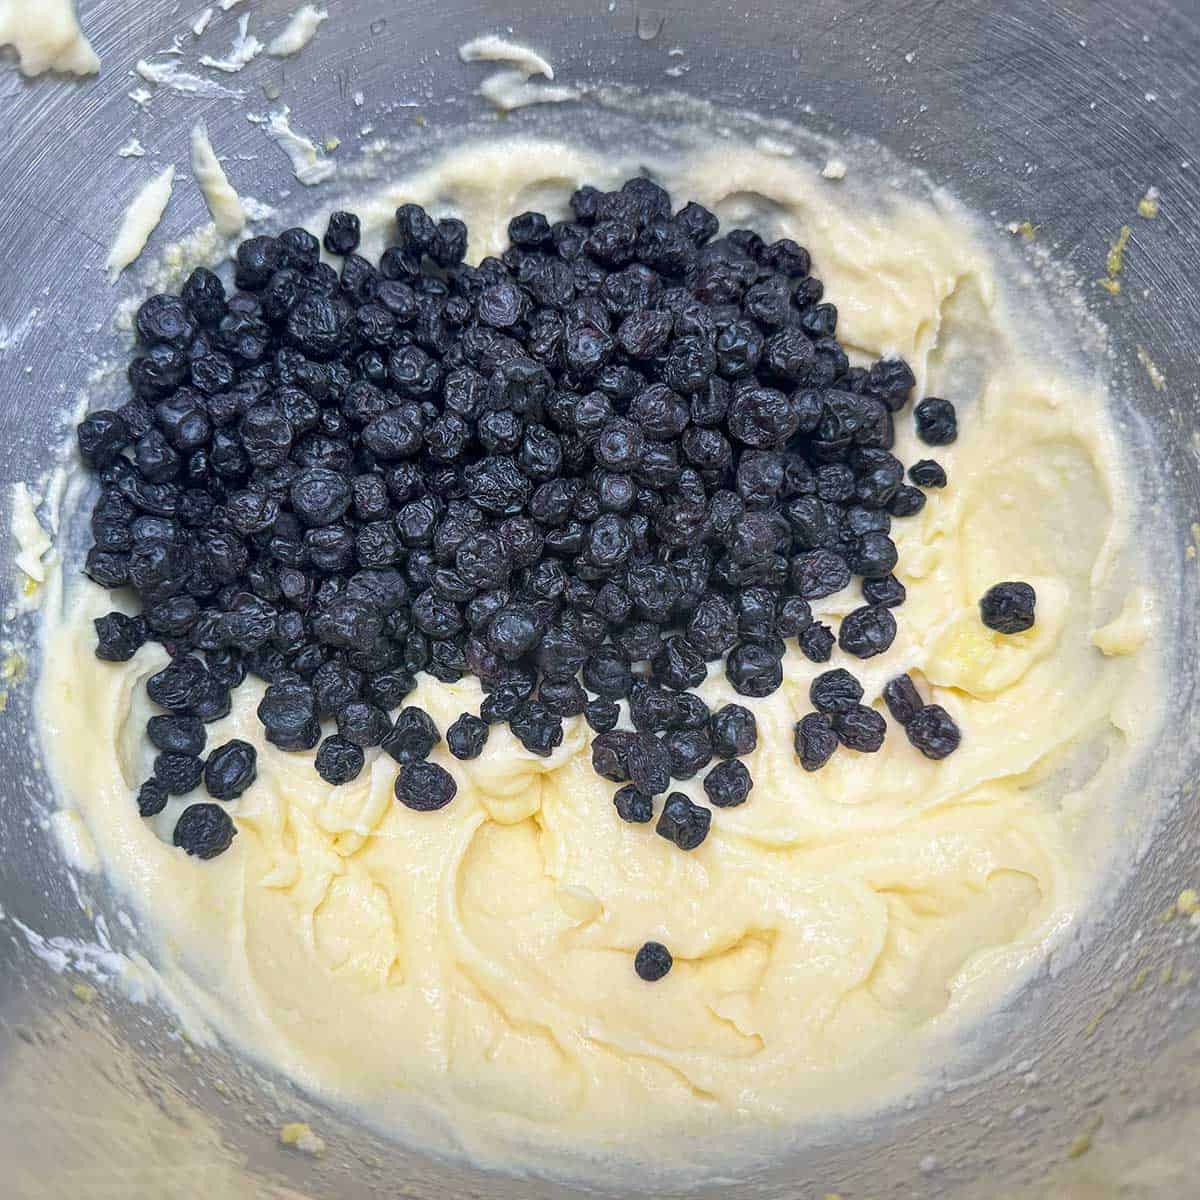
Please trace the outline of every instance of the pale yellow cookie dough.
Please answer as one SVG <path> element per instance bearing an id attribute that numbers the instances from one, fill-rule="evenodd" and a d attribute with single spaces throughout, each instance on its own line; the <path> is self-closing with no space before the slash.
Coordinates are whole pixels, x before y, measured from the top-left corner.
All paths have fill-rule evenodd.
<path id="1" fill-rule="evenodd" d="M 254 714 L 261 684 L 240 688 L 230 717 L 209 728 L 210 747 L 236 735 L 259 747 L 259 782 L 231 807 L 240 831 L 229 853 L 203 864 L 168 844 L 179 801 L 154 821 L 139 820 L 133 794 L 151 766 L 144 681 L 165 659 L 153 645 L 122 666 L 95 660 L 90 620 L 114 602 L 96 587 L 73 585 L 48 603 L 40 730 L 66 805 L 82 814 L 102 862 L 139 908 L 162 972 L 226 1038 L 407 1140 L 504 1166 L 594 1173 L 646 1162 L 682 1169 L 744 1152 L 809 1117 L 858 1111 L 913 1086 L 944 1058 L 949 1037 L 991 1006 L 1079 923 L 1122 817 L 1122 787 L 1155 726 L 1153 614 L 1125 540 L 1130 505 L 1101 389 L 1029 337 L 1009 310 L 992 256 L 953 205 L 890 196 L 874 211 L 802 163 L 725 147 L 661 169 L 674 196 L 715 206 L 727 227 L 742 220 L 809 245 L 848 346 L 868 357 L 899 352 L 916 370 L 921 394 L 946 394 L 960 404 L 960 440 L 935 452 L 951 479 L 917 518 L 894 523 L 907 597 L 893 649 L 870 662 L 847 661 L 877 708 L 884 681 L 906 669 L 964 730 L 962 749 L 941 763 L 923 759 L 893 723 L 881 754 L 840 751 L 819 774 L 800 770 L 791 737 L 817 667 L 789 649 L 784 687 L 765 701 L 742 701 L 717 669 L 700 692 L 709 703 L 749 702 L 760 723 L 750 802 L 715 814 L 710 837 L 691 855 L 614 814 L 611 786 L 593 774 L 583 719 L 568 720 L 563 745 L 547 760 L 530 755 L 500 726 L 474 763 L 433 754 L 457 779 L 458 797 L 441 813 L 413 813 L 393 800 L 394 762 L 376 753 L 357 782 L 335 789 L 321 783 L 309 754 L 285 754 L 266 744 Z M 502 248 L 508 216 L 532 206 L 560 211 L 575 185 L 615 183 L 628 172 L 579 148 L 517 141 L 467 148 L 357 206 L 374 254 L 396 203 L 416 200 L 469 222 L 472 259 Z M 1037 625 L 1006 638 L 981 626 L 976 601 L 993 582 L 1025 578 L 1038 589 Z M 451 686 L 423 677 L 410 702 L 428 710 L 442 729 L 482 698 L 473 679 Z M 650 937 L 671 947 L 675 968 L 651 986 L 634 975 L 633 953 Z M 832 623 L 861 603 L 857 584 L 813 607 Z M 908 463 L 926 455 L 903 414 L 897 452 Z"/>

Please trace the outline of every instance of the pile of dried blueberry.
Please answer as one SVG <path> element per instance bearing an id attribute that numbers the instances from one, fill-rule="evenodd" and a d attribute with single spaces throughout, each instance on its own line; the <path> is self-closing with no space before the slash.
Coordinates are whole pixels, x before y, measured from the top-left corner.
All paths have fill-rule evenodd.
<path id="1" fill-rule="evenodd" d="M 247 672 L 268 682 L 258 713 L 270 743 L 292 752 L 316 749 L 315 770 L 332 785 L 354 780 L 377 745 L 398 761 L 397 799 L 415 810 L 439 809 L 455 796 L 454 778 L 426 757 L 443 736 L 425 712 L 401 705 L 422 670 L 448 682 L 472 673 L 486 692 L 480 716 L 463 714 L 444 734 L 452 755 L 479 756 L 492 724 L 505 721 L 528 751 L 547 756 L 563 741 L 563 719 L 583 715 L 596 734 L 591 752 L 597 773 L 617 783 L 615 809 L 626 821 L 649 822 L 664 792 L 656 831 L 687 851 L 704 841 L 713 813 L 669 786 L 709 768 L 703 787 L 715 808 L 743 803 L 753 783 L 741 758 L 756 747 L 755 717 L 739 704 L 711 713 L 693 690 L 716 668 L 747 698 L 777 690 L 789 638 L 814 662 L 828 661 L 834 644 L 862 659 L 889 649 L 906 590 L 895 577 L 891 520 L 915 515 L 947 476 L 931 459 L 905 467 L 893 453 L 893 424 L 915 384 L 899 358 L 853 368 L 834 336 L 837 318 L 802 246 L 739 229 L 718 238 L 718 219 L 694 202 L 676 212 L 662 187 L 641 177 L 608 194 L 586 186 L 572 196 L 573 219 L 554 223 L 531 211 L 510 221 L 508 251 L 465 266 L 466 226 L 407 204 L 396 212 L 395 240 L 375 265 L 358 254 L 359 218 L 335 212 L 323 242 L 341 270 L 321 261 L 319 241 L 301 228 L 240 244 L 231 295 L 215 273 L 197 268 L 177 295 L 152 295 L 137 313 L 138 352 L 128 370 L 133 397 L 118 410 L 91 412 L 77 429 L 81 455 L 100 480 L 85 571 L 98 584 L 135 591 L 141 611 L 97 620 L 98 656 L 125 661 L 149 638 L 162 643 L 172 659 L 147 685 L 162 714 L 148 731 L 160 754 L 138 800 L 146 816 L 203 782 L 216 802 L 239 796 L 255 777 L 254 749 L 234 740 L 203 757 L 206 724 L 223 717 Z M 797 725 L 797 751 L 808 770 L 822 765 L 840 744 L 865 753 L 880 748 L 885 724 L 848 671 L 835 669 L 813 683 L 814 711 Z M 934 758 L 952 751 L 960 736 L 949 716 L 898 683 L 887 703 L 916 746 Z M 219 802 L 186 808 L 175 831 L 175 843 L 206 858 L 228 847 L 235 827 Z M 957 437 L 954 406 L 932 397 L 915 406 L 916 432 L 929 445 L 946 445 Z M 808 607 L 858 578 L 864 602 L 831 631 Z M 1002 594 L 985 607 L 1014 630 L 1033 612 L 1031 596 Z M 616 728 L 626 700 L 633 729 Z"/>

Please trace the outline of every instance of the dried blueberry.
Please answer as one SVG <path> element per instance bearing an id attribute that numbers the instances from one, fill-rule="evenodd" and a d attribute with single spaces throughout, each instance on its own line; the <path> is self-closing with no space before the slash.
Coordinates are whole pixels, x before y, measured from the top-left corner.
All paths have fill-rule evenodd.
<path id="1" fill-rule="evenodd" d="M 743 763 L 735 758 L 717 764 L 704 779 L 704 788 L 709 800 L 714 806 L 722 808 L 735 807 L 745 802 L 753 786 L 753 781 L 749 771 Z"/>
<path id="2" fill-rule="evenodd" d="M 1003 582 L 995 585 L 988 590 L 980 601 L 981 620 L 985 626 L 1000 633 L 1008 635 L 1024 632 L 1033 626 L 1035 622 L 1036 594 L 1034 588 L 1026 582 Z"/>
<path id="3" fill-rule="evenodd" d="M 197 787 L 201 780 L 204 764 L 197 755 L 168 751 L 164 751 L 154 759 L 154 776 L 162 784 L 170 795 L 183 795 Z"/>
<path id="4" fill-rule="evenodd" d="M 457 791 L 457 786 L 452 776 L 442 766 L 426 761 L 407 762 L 401 768 L 394 785 L 395 797 L 407 807 L 418 812 L 436 811 L 450 803 Z"/>
<path id="5" fill-rule="evenodd" d="M 204 782 L 206 789 L 215 799 L 228 801 L 240 797 L 256 779 L 256 750 L 251 744 L 239 739 L 233 739 L 211 752 L 204 767 Z"/>
<path id="6" fill-rule="evenodd" d="M 563 740 L 562 718 L 554 716 L 539 701 L 528 701 L 517 709 L 509 720 L 510 728 L 526 750 L 541 757 L 548 757 Z"/>
<path id="7" fill-rule="evenodd" d="M 924 703 L 909 675 L 905 674 L 889 680 L 884 686 L 882 695 L 892 717 L 899 725 L 906 726 L 923 709 Z"/>
<path id="8" fill-rule="evenodd" d="M 711 810 L 695 804 L 683 793 L 671 792 L 667 798 L 656 826 L 656 832 L 682 850 L 691 851 L 700 846 L 708 835 L 712 815 Z"/>
<path id="9" fill-rule="evenodd" d="M 719 757 L 725 759 L 738 757 L 752 753 L 757 745 L 757 727 L 753 713 L 741 705 L 727 704 L 712 715 L 710 729 L 714 753 Z"/>
<path id="10" fill-rule="evenodd" d="M 320 726 L 316 716 L 315 700 L 312 687 L 300 682 L 283 681 L 270 684 L 258 706 L 257 714 L 265 729 L 267 740 L 281 749 L 291 751 L 301 751 L 313 748 L 320 739 Z"/>
<path id="11" fill-rule="evenodd" d="M 194 756 L 200 754 L 205 745 L 206 735 L 203 723 L 195 716 L 184 716 L 158 715 L 150 718 L 147 724 L 147 734 L 152 744 L 161 751 Z"/>
<path id="12" fill-rule="evenodd" d="M 146 621 L 140 616 L 131 617 L 115 611 L 94 620 L 97 637 L 96 657 L 104 661 L 117 662 L 128 661 L 146 641 L 147 635 Z"/>
<path id="13" fill-rule="evenodd" d="M 669 973 L 673 964 L 673 959 L 668 949 L 659 942 L 648 941 L 640 947 L 635 956 L 634 967 L 638 977 L 647 982 L 657 982 Z"/>
<path id="14" fill-rule="evenodd" d="M 617 814 L 622 820 L 632 823 L 647 823 L 653 818 L 653 798 L 629 784 L 618 789 L 613 798 Z"/>
<path id="15" fill-rule="evenodd" d="M 163 811 L 168 801 L 168 792 L 166 786 L 156 777 L 151 777 L 142 783 L 139 789 L 137 799 L 139 815 L 144 818 L 154 816 Z"/>
<path id="16" fill-rule="evenodd" d="M 743 642 L 730 653 L 726 660 L 725 668 L 727 678 L 736 691 L 745 696 L 760 698 L 769 695 L 778 689 L 782 682 L 783 675 L 781 661 L 766 646 L 751 642 Z"/>
<path id="17" fill-rule="evenodd" d="M 354 781 L 362 771 L 365 761 L 364 751 L 361 747 L 337 735 L 331 735 L 322 741 L 318 750 L 315 761 L 315 767 L 321 778 L 331 785 L 337 786 Z"/>
<path id="18" fill-rule="evenodd" d="M 896 634 L 896 621 L 889 608 L 878 606 L 865 606 L 854 610 L 843 619 L 838 636 L 838 643 L 843 650 L 859 658 L 866 659 L 884 652 L 891 646 Z"/>
<path id="19" fill-rule="evenodd" d="M 399 763 L 406 764 L 427 758 L 434 746 L 442 739 L 434 721 L 424 710 L 414 707 L 405 707 L 399 712 L 392 727 L 381 739 L 382 748 Z"/>
<path id="20" fill-rule="evenodd" d="M 910 742 L 927 758 L 938 760 L 946 757 L 957 749 L 961 741 L 961 732 L 952 717 L 939 705 L 925 705 L 914 714 L 904 728 Z"/>
<path id="21" fill-rule="evenodd" d="M 944 468 L 934 460 L 924 459 L 911 465 L 908 470 L 909 477 L 913 484 L 923 488 L 941 488 L 947 486 L 947 477 Z"/>
<path id="22" fill-rule="evenodd" d="M 488 724 L 480 718 L 468 713 L 462 713 L 448 728 L 446 738 L 448 748 L 455 757 L 463 760 L 477 758 L 482 752 L 490 731 Z"/>
<path id="23" fill-rule="evenodd" d="M 861 752 L 872 753 L 877 751 L 881 748 L 886 730 L 886 723 L 883 717 L 873 709 L 857 704 L 833 716 L 831 723 L 839 741 L 848 748 Z"/>
<path id="24" fill-rule="evenodd" d="M 829 718 L 820 713 L 809 713 L 795 725 L 795 750 L 804 770 L 811 772 L 820 769 L 829 761 L 838 745 L 838 738 L 834 732 Z"/>
<path id="25" fill-rule="evenodd" d="M 355 699 L 345 704 L 336 714 L 338 734 L 345 740 L 364 748 L 380 745 L 394 730 L 386 712 L 368 701 Z"/>
<path id="26" fill-rule="evenodd" d="M 896 607 L 904 603 L 907 595 L 906 588 L 894 575 L 889 574 L 878 578 L 863 579 L 862 594 L 865 601 L 871 606 Z"/>
<path id="27" fill-rule="evenodd" d="M 952 403 L 943 399 L 932 397 L 922 400 L 914 410 L 918 437 L 927 444 L 933 446 L 940 446 L 952 443 L 957 439 L 957 425 L 956 412 Z"/>
<path id="28" fill-rule="evenodd" d="M 713 757 L 713 747 L 706 728 L 686 728 L 667 731 L 662 740 L 669 756 L 671 777 L 680 780 L 690 779 L 707 765 Z"/>
<path id="29" fill-rule="evenodd" d="M 177 821 L 173 833 L 173 844 L 200 859 L 211 859 L 228 849 L 237 833 L 237 829 L 227 811 L 219 804 L 206 802 L 191 805 L 184 809 Z"/>
<path id="30" fill-rule="evenodd" d="M 617 727 L 617 722 L 620 718 L 620 709 L 615 701 L 598 699 L 594 700 L 589 700 L 587 706 L 583 711 L 583 717 L 595 733 L 605 733 Z"/>
<path id="31" fill-rule="evenodd" d="M 838 668 L 823 673 L 815 677 L 811 683 L 809 695 L 814 708 L 826 714 L 833 714 L 849 710 L 861 700 L 864 693 L 862 685 L 848 671 Z"/>

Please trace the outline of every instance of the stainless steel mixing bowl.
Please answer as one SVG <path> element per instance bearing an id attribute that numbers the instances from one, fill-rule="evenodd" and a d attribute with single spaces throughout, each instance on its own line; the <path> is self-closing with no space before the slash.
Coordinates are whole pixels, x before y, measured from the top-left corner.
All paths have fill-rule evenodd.
<path id="1" fill-rule="evenodd" d="M 267 198 L 294 184 L 243 113 L 278 95 L 305 130 L 342 137 L 347 159 L 363 124 L 432 141 L 475 121 L 498 129 L 454 52 L 467 37 L 506 30 L 549 55 L 565 81 L 613 82 L 803 121 L 822 133 L 874 138 L 1000 223 L 1031 221 L 1039 246 L 1080 274 L 1088 304 L 1111 331 L 1118 389 L 1147 424 L 1169 485 L 1169 503 L 1145 515 L 1145 531 L 1180 575 L 1179 646 L 1196 645 L 1195 564 L 1185 557 L 1200 491 L 1200 415 L 1196 394 L 1200 307 L 1193 276 L 1200 259 L 1200 9 L 1195 1 L 875 0 L 865 4 L 823 0 L 566 0 L 540 5 L 463 0 L 344 0 L 299 60 L 259 60 L 227 82 L 250 93 L 246 105 L 159 92 L 147 113 L 128 100 L 135 60 L 168 47 L 196 14 L 172 0 L 81 0 L 83 23 L 105 63 L 101 77 L 81 83 L 0 75 L 5 130 L 0 149 L 0 410 L 3 489 L 45 466 L 62 434 L 61 406 L 86 385 L 92 358 L 118 344 L 107 318 L 114 299 L 99 267 L 135 173 L 115 149 L 137 132 L 154 163 L 185 161 L 186 131 L 201 114 L 249 192 Z M 215 1049 L 192 1047 L 163 1009 L 73 987 L 104 966 L 75 943 L 94 942 L 99 913 L 117 950 L 136 949 L 114 898 L 94 876 L 72 892 L 45 826 L 50 801 L 29 730 L 29 683 L 10 679 L 0 732 L 0 1195 L 19 1197 L 546 1197 L 584 1194 L 542 1181 L 501 1179 L 396 1148 Z M 803 1131 L 787 1161 L 765 1163 L 749 1178 L 710 1181 L 701 1196 L 824 1197 L 1195 1196 L 1200 1190 L 1200 1061 L 1196 929 L 1161 915 L 1200 873 L 1194 780 L 1200 760 L 1191 656 L 1181 655 L 1171 706 L 1179 733 L 1156 756 L 1164 813 L 1132 879 L 1112 901 L 1107 930 L 1049 968 L 995 1017 L 976 1057 L 977 1075 L 856 1126 Z M 181 188 L 151 249 L 184 234 L 203 216 L 198 192 Z M 1097 287 L 1109 245 L 1123 223 L 1134 226 L 1118 298 Z M 306 1119 L 327 1143 L 320 1159 L 280 1147 L 279 1127 Z M 292 0 L 259 0 L 252 9 L 256 29 L 288 12 Z M 1138 220 L 1136 203 L 1151 184 L 1163 194 L 1159 219 Z M 505 129 L 539 122 L 535 109 L 511 115 Z M 1153 361 L 1166 379 L 1160 391 L 1142 366 Z M 28 618 L 14 617 L 4 632 L 20 638 Z M 284 210 L 314 203 L 294 193 Z M 1161 803 L 1150 786 L 1141 803 Z"/>

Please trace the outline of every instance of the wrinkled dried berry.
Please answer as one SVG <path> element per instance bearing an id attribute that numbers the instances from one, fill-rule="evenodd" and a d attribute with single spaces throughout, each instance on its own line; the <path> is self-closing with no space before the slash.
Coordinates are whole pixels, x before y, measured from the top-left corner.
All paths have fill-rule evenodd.
<path id="1" fill-rule="evenodd" d="M 210 795 L 219 800 L 231 800 L 240 797 L 255 780 L 257 755 L 254 747 L 241 739 L 233 739 L 211 752 L 204 767 L 204 784 Z"/>
<path id="2" fill-rule="evenodd" d="M 157 815 L 165 809 L 168 799 L 168 790 L 161 780 L 156 777 L 152 777 L 142 783 L 138 792 L 137 801 L 140 816 L 146 818 Z"/>
<path id="3" fill-rule="evenodd" d="M 1034 588 L 1026 582 L 1003 582 L 995 585 L 988 590 L 980 601 L 981 620 L 985 626 L 1000 633 L 1008 635 L 1024 632 L 1035 624 L 1036 594 Z"/>
<path id="4" fill-rule="evenodd" d="M 726 675 L 730 683 L 739 694 L 759 698 L 769 695 L 778 689 L 782 682 L 783 676 L 781 660 L 768 647 L 757 643 L 746 642 L 735 648 L 726 659 Z"/>
<path id="5" fill-rule="evenodd" d="M 882 695 L 892 717 L 899 725 L 906 726 L 925 705 L 909 675 L 902 675 L 889 680 L 884 686 Z"/>
<path id="6" fill-rule="evenodd" d="M 526 750 L 541 757 L 548 757 L 563 740 L 562 718 L 552 715 L 540 702 L 530 701 L 518 708 L 509 720 L 510 728 Z"/>
<path id="7" fill-rule="evenodd" d="M 360 222 L 357 215 L 343 211 L 334 211 L 329 218 L 323 241 L 325 249 L 331 254 L 342 256 L 347 255 L 357 250 L 360 238 Z"/>
<path id="8" fill-rule="evenodd" d="M 879 578 L 864 579 L 862 586 L 862 594 L 865 601 L 871 606 L 897 607 L 903 604 L 907 595 L 906 587 L 893 575 L 888 574 Z"/>
<path id="9" fill-rule="evenodd" d="M 145 618 L 139 616 L 131 617 L 115 611 L 94 620 L 97 638 L 96 657 L 104 661 L 121 662 L 129 660 L 145 642 L 148 634 Z"/>
<path id="10" fill-rule="evenodd" d="M 441 736 L 432 718 L 420 708 L 406 707 L 399 712 L 392 727 L 381 739 L 382 748 L 399 763 L 405 764 L 425 759 L 440 740 Z"/>
<path id="11" fill-rule="evenodd" d="M 954 442 L 957 437 L 957 420 L 955 408 L 951 402 L 938 398 L 931 397 L 923 400 L 917 405 L 914 411 L 918 436 L 927 444 L 933 446 L 943 446 Z"/>
<path id="12" fill-rule="evenodd" d="M 804 770 L 810 772 L 818 770 L 826 764 L 832 756 L 838 745 L 838 737 L 834 732 L 829 718 L 821 713 L 809 713 L 796 724 L 794 738 L 795 750 Z"/>
<path id="13" fill-rule="evenodd" d="M 354 781 L 362 771 L 365 761 L 364 751 L 361 747 L 337 735 L 331 735 L 322 741 L 318 750 L 315 761 L 315 767 L 321 778 L 331 785 L 337 786 Z"/>
<path id="14" fill-rule="evenodd" d="M 622 820 L 632 823 L 647 823 L 653 818 L 653 797 L 641 791 L 631 783 L 618 789 L 614 795 L 614 804 L 618 815 Z"/>
<path id="15" fill-rule="evenodd" d="M 673 960 L 669 951 L 663 944 L 653 941 L 648 941 L 641 946 L 635 956 L 634 965 L 637 976 L 647 982 L 657 982 L 667 975 L 672 968 Z"/>
<path id="16" fill-rule="evenodd" d="M 409 809 L 420 812 L 428 812 L 441 809 L 451 802 L 457 791 L 457 786 L 452 776 L 442 766 L 426 761 L 409 762 L 402 766 L 395 782 L 394 789 L 396 798 Z"/>
<path id="17" fill-rule="evenodd" d="M 169 795 L 183 795 L 197 787 L 200 783 L 205 763 L 196 755 L 169 751 L 164 751 L 154 759 L 154 776 L 166 789 Z"/>
<path id="18" fill-rule="evenodd" d="M 939 705 L 925 705 L 915 713 L 904 728 L 911 743 L 927 758 L 939 760 L 954 752 L 961 743 L 961 732 L 952 717 Z"/>
<path id="19" fill-rule="evenodd" d="M 713 757 L 713 748 L 707 729 L 703 728 L 669 730 L 661 739 L 669 754 L 671 779 L 684 780 L 690 779 L 707 765 Z"/>
<path id="20" fill-rule="evenodd" d="M 798 643 L 801 650 L 810 661 L 820 663 L 829 661 L 836 640 L 832 631 L 828 626 L 820 622 L 815 622 L 798 635 Z"/>
<path id="21" fill-rule="evenodd" d="M 667 798 L 656 826 L 656 833 L 672 842 L 681 850 L 690 851 L 700 846 L 708 835 L 712 815 L 711 810 L 695 804 L 683 793 L 671 792 Z"/>
<path id="22" fill-rule="evenodd" d="M 710 730 L 713 749 L 717 757 L 724 759 L 739 757 L 752 753 L 757 745 L 757 726 L 754 714 L 741 705 L 729 704 L 714 712 L 711 719 Z"/>
<path id="23" fill-rule="evenodd" d="M 588 702 L 584 713 L 585 719 L 592 730 L 598 734 L 606 733 L 615 728 L 620 716 L 619 706 L 615 702 L 597 698 Z"/>
<path id="24" fill-rule="evenodd" d="M 815 677 L 810 685 L 810 699 L 814 707 L 819 711 L 829 715 L 849 710 L 862 699 L 864 692 L 862 685 L 848 671 L 838 668 L 823 673 Z"/>
<path id="25" fill-rule="evenodd" d="M 206 739 L 205 727 L 199 718 L 187 716 L 158 715 L 150 718 L 147 724 L 147 734 L 152 744 L 161 751 L 194 756 L 202 752 Z"/>
<path id="26" fill-rule="evenodd" d="M 351 700 L 337 712 L 336 719 L 338 733 L 343 739 L 363 748 L 367 748 L 379 745 L 395 731 L 386 711 L 364 700 Z"/>
<path id="27" fill-rule="evenodd" d="M 462 713 L 449 727 L 446 734 L 446 740 L 449 751 L 458 759 L 465 760 L 477 758 L 482 753 L 490 731 L 488 724 L 480 718 L 468 713 Z"/>
<path id="28" fill-rule="evenodd" d="M 913 484 L 923 488 L 941 488 L 947 486 L 947 477 L 944 468 L 934 460 L 924 459 L 911 465 L 908 470 L 909 477 Z"/>
<path id="29" fill-rule="evenodd" d="M 842 745 L 859 752 L 872 753 L 878 751 L 882 746 L 886 730 L 886 723 L 883 717 L 873 709 L 862 705 L 855 705 L 845 711 L 835 715 L 830 719 L 833 729 Z"/>
<path id="30" fill-rule="evenodd" d="M 627 746 L 624 759 L 628 779 L 640 790 L 652 796 L 667 791 L 672 773 L 672 765 L 670 753 L 664 742 L 650 733 L 641 733 L 634 736 Z"/>
<path id="31" fill-rule="evenodd" d="M 613 730 L 601 734 L 593 739 L 591 750 L 593 768 L 598 775 L 614 782 L 623 783 L 629 781 L 628 755 L 632 746 L 638 739 L 639 735 L 628 731 Z"/>
<path id="32" fill-rule="evenodd" d="M 257 714 L 264 727 L 268 741 L 286 751 L 299 751 L 311 749 L 320 741 L 320 726 L 316 716 L 315 701 L 312 687 L 300 682 L 285 681 L 270 684 L 259 704 Z"/>
<path id="33" fill-rule="evenodd" d="M 839 629 L 838 644 L 845 651 L 859 658 L 866 659 L 882 653 L 890 647 L 896 635 L 896 621 L 889 608 L 877 606 L 864 606 L 853 611 L 844 618 Z"/>
<path id="34" fill-rule="evenodd" d="M 753 780 L 745 764 L 735 758 L 717 764 L 704 779 L 704 788 L 709 800 L 714 806 L 722 808 L 735 807 L 745 802 L 753 786 Z"/>
<path id="35" fill-rule="evenodd" d="M 221 805 L 209 802 L 188 805 L 180 815 L 173 832 L 173 844 L 191 855 L 207 860 L 217 856 L 229 848 L 237 832 L 232 819 Z"/>

